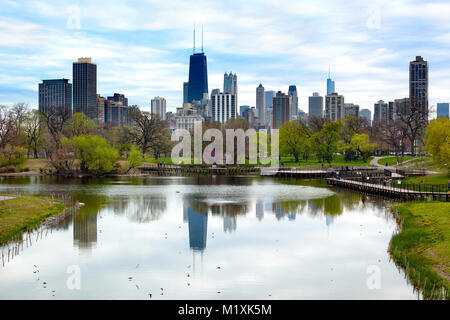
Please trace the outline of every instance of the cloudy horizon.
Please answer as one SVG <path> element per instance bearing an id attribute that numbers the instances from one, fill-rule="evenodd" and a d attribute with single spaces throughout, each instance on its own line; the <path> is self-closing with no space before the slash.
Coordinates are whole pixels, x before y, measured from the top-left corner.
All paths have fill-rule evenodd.
<path id="1" fill-rule="evenodd" d="M 193 25 L 197 26 L 197 50 L 201 45 L 201 28 L 203 24 L 205 51 L 207 56 L 209 90 L 223 87 L 223 73 L 232 71 L 238 75 L 238 104 L 255 106 L 255 91 L 260 82 L 268 90 L 287 92 L 289 85 L 295 84 L 299 93 L 299 109 L 308 112 L 308 98 L 313 92 L 326 93 L 326 81 L 329 67 L 338 93 L 344 95 L 346 103 L 354 103 L 373 111 L 373 104 L 379 100 L 390 101 L 408 96 L 408 63 L 421 55 L 429 64 L 429 106 L 450 100 L 448 89 L 450 85 L 448 54 L 450 46 L 450 3 L 430 1 L 347 1 L 341 4 L 334 1 L 234 1 L 95 1 L 24 1 L 0 0 L 2 8 L 0 23 L 0 104 L 26 103 L 37 108 L 38 98 L 38 83 L 45 79 L 72 78 L 72 64 L 78 57 L 90 57 L 97 66 L 97 92 L 106 97 L 116 92 L 126 94 L 130 104 L 136 104 L 148 111 L 152 97 L 161 96 L 166 98 L 168 112 L 182 105 L 183 93 L 183 82 L 188 80 L 189 57 L 193 49 Z"/>

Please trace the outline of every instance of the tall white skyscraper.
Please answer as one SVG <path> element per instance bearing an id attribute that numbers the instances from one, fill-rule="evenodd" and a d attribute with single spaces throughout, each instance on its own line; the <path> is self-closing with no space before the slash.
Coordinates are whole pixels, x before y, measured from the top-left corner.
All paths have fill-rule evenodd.
<path id="1" fill-rule="evenodd" d="M 295 120 L 297 119 L 298 111 L 298 94 L 297 89 L 295 85 L 290 85 L 289 87 L 288 94 L 291 100 L 291 107 L 290 120 Z"/>
<path id="2" fill-rule="evenodd" d="M 256 106 L 257 114 L 259 121 L 260 125 L 265 125 L 265 88 L 261 85 L 263 84 L 259 84 L 259 85 L 256 89 Z"/>
<path id="3" fill-rule="evenodd" d="M 155 97 L 155 98 L 151 100 L 151 113 L 159 116 L 161 120 L 166 120 L 166 102 L 165 98 L 159 97 Z"/>
<path id="4" fill-rule="evenodd" d="M 237 118 L 236 96 L 234 94 L 217 92 L 211 96 L 211 118 L 222 123 L 224 123 L 228 120 L 232 118 Z"/>

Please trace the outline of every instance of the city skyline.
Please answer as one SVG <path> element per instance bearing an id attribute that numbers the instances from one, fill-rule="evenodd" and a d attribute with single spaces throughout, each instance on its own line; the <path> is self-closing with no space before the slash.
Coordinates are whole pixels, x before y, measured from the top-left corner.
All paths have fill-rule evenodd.
<path id="1" fill-rule="evenodd" d="M 37 109 L 37 84 L 43 80 L 69 78 L 71 74 L 71 63 L 80 57 L 89 56 L 98 66 L 98 93 L 104 96 L 120 91 L 130 98 L 130 102 L 149 110 L 152 96 L 166 97 L 168 111 L 173 111 L 183 102 L 183 84 L 188 78 L 189 56 L 192 52 L 192 27 L 195 23 L 204 25 L 205 52 L 208 57 L 209 88 L 222 88 L 223 72 L 233 70 L 239 76 L 239 105 L 255 105 L 254 88 L 261 82 L 267 90 L 287 92 L 289 84 L 295 84 L 299 92 L 299 107 L 303 112 L 308 110 L 308 96 L 315 92 L 325 95 L 328 66 L 332 71 L 331 77 L 336 83 L 338 92 L 361 107 L 373 111 L 373 104 L 380 99 L 387 101 L 408 96 L 408 63 L 418 55 L 430 62 L 429 105 L 450 100 L 446 89 L 450 84 L 447 74 L 450 68 L 446 59 L 446 50 L 449 46 L 450 27 L 442 22 L 447 18 L 450 5 L 443 3 L 421 3 L 413 1 L 388 3 L 379 2 L 377 8 L 354 2 L 340 7 L 331 2 L 314 4 L 290 3 L 289 11 L 276 4 L 264 3 L 252 14 L 250 9 L 256 7 L 234 3 L 225 17 L 220 10 L 221 4 L 214 6 L 206 2 L 200 7 L 187 3 L 180 3 L 175 13 L 163 4 L 127 6 L 111 3 L 99 17 L 95 4 L 81 3 L 77 8 L 66 2 L 48 3 L 7 1 L 4 6 L 0 28 L 2 36 L 0 48 L 3 58 L 0 64 L 0 104 L 24 102 Z M 233 27 L 223 25 L 226 18 L 238 12 L 240 17 Z M 145 11 L 159 12 L 153 21 L 139 18 Z M 328 16 L 332 11 L 339 19 L 321 26 Z M 349 19 L 355 9 L 364 13 L 360 17 Z M 418 29 L 422 30 L 425 41 L 416 41 Z M 117 23 L 111 24 L 110 14 L 120 19 Z M 78 29 L 74 13 L 80 11 Z M 292 36 L 292 30 L 303 31 L 297 36 Z M 270 28 L 265 24 L 269 20 L 275 23 Z M 330 6 L 336 10 L 321 10 Z M 181 16 L 181 12 L 195 13 Z M 221 18 L 217 19 L 216 13 L 221 12 Z"/>

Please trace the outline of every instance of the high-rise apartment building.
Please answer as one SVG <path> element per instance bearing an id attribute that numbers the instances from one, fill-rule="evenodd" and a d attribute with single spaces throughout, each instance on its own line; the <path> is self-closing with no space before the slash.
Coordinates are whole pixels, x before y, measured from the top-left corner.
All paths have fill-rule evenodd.
<path id="1" fill-rule="evenodd" d="M 336 121 L 344 118 L 345 113 L 344 108 L 344 96 L 337 93 L 330 93 L 332 94 L 328 94 L 325 98 L 325 112 L 324 117 L 332 121 Z"/>
<path id="2" fill-rule="evenodd" d="M 261 85 L 263 84 L 259 84 L 259 85 L 256 89 L 256 105 L 257 115 L 259 122 L 260 125 L 265 125 L 265 88 Z"/>
<path id="3" fill-rule="evenodd" d="M 298 94 L 297 89 L 295 85 L 290 85 L 288 90 L 288 94 L 291 100 L 291 111 L 290 120 L 296 120 L 299 111 L 298 108 Z"/>
<path id="4" fill-rule="evenodd" d="M 395 99 L 394 102 L 393 120 L 400 118 L 407 118 L 410 113 L 410 99 L 408 98 L 404 98 L 402 99 Z"/>
<path id="5" fill-rule="evenodd" d="M 379 122 L 388 122 L 389 120 L 388 103 L 386 103 L 382 100 L 379 100 L 378 102 L 374 104 L 374 114 L 373 121 L 374 123 Z"/>
<path id="6" fill-rule="evenodd" d="M 52 80 L 43 80 L 39 85 L 39 111 L 40 111 L 48 116 L 54 113 L 59 108 L 64 108 L 72 114 L 72 84 L 70 84 L 68 79 L 54 79 Z"/>
<path id="7" fill-rule="evenodd" d="M 322 117 L 323 115 L 323 97 L 318 94 L 320 93 L 314 92 L 312 96 L 309 96 L 308 101 L 308 112 L 310 117 Z"/>
<path id="8" fill-rule="evenodd" d="M 357 118 L 359 117 L 359 105 L 358 105 L 351 103 L 345 103 L 344 106 L 344 119 L 350 116 Z"/>
<path id="9" fill-rule="evenodd" d="M 155 97 L 155 98 L 151 100 L 151 113 L 158 116 L 161 120 L 166 120 L 166 99 L 162 97 Z"/>
<path id="10" fill-rule="evenodd" d="M 290 121 L 291 113 L 291 100 L 289 96 L 285 94 L 280 91 L 278 91 L 273 99 L 272 116 L 272 129 L 278 129 L 286 122 Z"/>
<path id="11" fill-rule="evenodd" d="M 237 118 L 236 96 L 234 94 L 226 93 L 219 93 L 214 94 L 211 98 L 211 117 L 214 121 L 218 121 L 224 124 L 228 120 L 232 118 Z"/>
<path id="12" fill-rule="evenodd" d="M 371 111 L 368 109 L 362 109 L 361 111 L 360 109 L 359 116 L 361 118 L 363 118 L 367 120 L 367 124 L 370 125 L 371 125 Z"/>
<path id="13" fill-rule="evenodd" d="M 123 106 L 128 106 L 128 98 L 123 94 L 118 93 L 114 93 L 113 96 L 111 96 L 107 97 L 108 100 L 116 102 L 121 102 Z"/>
<path id="14" fill-rule="evenodd" d="M 417 106 L 417 109 L 426 114 L 428 114 L 428 66 L 427 62 L 420 56 L 416 56 L 415 60 L 410 62 L 409 69 L 409 94 L 410 102 L 416 106 Z"/>
<path id="15" fill-rule="evenodd" d="M 97 93 L 97 65 L 91 61 L 91 58 L 79 58 L 78 61 L 73 63 L 73 113 L 77 112 L 85 114 L 88 118 L 98 122 Z"/>

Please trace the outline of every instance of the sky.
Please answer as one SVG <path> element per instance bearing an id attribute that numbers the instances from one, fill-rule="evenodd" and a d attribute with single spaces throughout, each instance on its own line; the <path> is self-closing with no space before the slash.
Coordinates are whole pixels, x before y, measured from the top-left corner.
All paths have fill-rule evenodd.
<path id="1" fill-rule="evenodd" d="M 97 92 L 106 97 L 116 92 L 126 94 L 130 104 L 137 104 L 147 111 L 154 96 L 166 97 L 168 112 L 182 106 L 183 82 L 188 80 L 189 56 L 193 49 L 193 27 L 197 26 L 197 51 L 201 46 L 201 25 L 204 30 L 204 50 L 207 56 L 209 91 L 215 88 L 223 89 L 223 73 L 232 71 L 238 75 L 238 105 L 255 105 L 257 87 L 261 82 L 266 89 L 287 92 L 290 84 L 297 85 L 300 109 L 307 112 L 308 98 L 314 91 L 325 95 L 329 67 L 338 93 L 344 95 L 346 103 L 354 103 L 371 110 L 378 100 L 390 101 L 408 96 L 408 74 L 409 62 L 419 55 L 429 62 L 429 106 L 450 101 L 450 2 L 403 0 L 379 1 L 302 1 L 298 0 L 194 1 L 118 1 L 70 1 L 0 0 L 0 104 L 26 103 L 36 109 L 38 102 L 38 83 L 44 79 L 66 78 L 72 80 L 72 63 L 80 57 L 90 57 L 97 65 Z"/>

